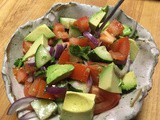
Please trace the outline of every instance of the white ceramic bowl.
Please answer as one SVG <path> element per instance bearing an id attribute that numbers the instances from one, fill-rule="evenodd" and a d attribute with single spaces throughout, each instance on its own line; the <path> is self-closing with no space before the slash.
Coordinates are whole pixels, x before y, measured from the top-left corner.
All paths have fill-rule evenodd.
<path id="1" fill-rule="evenodd" d="M 123 95 L 121 99 L 119 104 L 114 108 L 110 110 L 96 116 L 94 116 L 94 120 L 128 120 L 134 118 L 140 110 L 145 96 L 146 96 L 149 90 L 151 89 L 152 85 L 152 73 L 153 75 L 155 65 L 157 64 L 159 52 L 150 33 L 143 27 L 139 24 L 138 23 L 137 28 L 138 34 L 140 38 L 136 40 L 140 48 L 138 55 L 133 63 L 130 67 L 130 70 L 134 70 L 138 80 L 138 84 L 137 88 L 133 92 Z M 83 4 L 75 3 L 57 3 L 42 17 L 34 21 L 30 21 L 23 25 L 19 27 L 13 35 L 8 44 L 5 51 L 4 62 L 2 70 L 3 79 L 4 79 L 6 87 L 6 91 L 9 99 L 12 104 L 16 98 L 17 99 L 18 99 L 24 96 L 23 91 L 23 86 L 16 81 L 13 75 L 12 70 L 13 64 L 15 60 L 23 55 L 22 52 L 22 42 L 25 36 L 36 27 L 44 23 L 48 25 L 51 25 L 57 21 L 58 21 L 59 16 L 75 18 L 78 18 L 82 16 L 90 16 L 101 8 L 98 8 L 100 7 Z M 117 10 L 112 19 L 116 18 L 123 23 L 124 23 L 132 27 L 135 27 L 136 23 L 132 18 L 128 16 L 121 10 Z M 113 7 L 109 7 L 109 12 L 112 8 Z M 57 116 L 54 120 L 58 120 Z M 131 108 L 131 104 L 133 105 Z"/>

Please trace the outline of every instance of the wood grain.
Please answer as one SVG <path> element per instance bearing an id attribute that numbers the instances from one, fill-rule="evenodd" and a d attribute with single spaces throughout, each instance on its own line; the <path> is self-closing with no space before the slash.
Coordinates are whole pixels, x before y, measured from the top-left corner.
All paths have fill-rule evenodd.
<path id="1" fill-rule="evenodd" d="M 17 28 L 25 23 L 30 20 L 33 20 L 40 17 L 46 13 L 49 8 L 55 3 L 60 2 L 70 2 L 70 0 L 16 0 L 0 0 L 0 51 L 0 55 L 2 59 L 0 59 L 0 66 L 2 69 L 2 63 L 3 59 L 4 49 L 11 36 L 13 33 Z M 156 45 L 157 44 L 158 48 L 160 48 L 160 11 L 160 4 L 159 0 L 125 0 L 125 1 L 121 7 L 128 15 L 132 17 L 136 20 L 151 32 L 155 40 Z M 160 62 L 156 67 L 153 77 L 153 87 L 148 96 L 146 97 L 141 111 L 135 119 L 138 120 L 156 120 L 160 119 L 160 98 L 159 94 L 160 90 Z M 0 77 L 0 120 L 15 120 L 17 119 L 16 114 L 9 116 L 6 115 L 8 108 L 10 104 L 6 95 L 5 90 L 5 86 L 2 77 Z M 73 0 L 76 2 L 95 5 L 99 6 L 103 6 L 106 4 L 113 5 L 118 0 Z"/>

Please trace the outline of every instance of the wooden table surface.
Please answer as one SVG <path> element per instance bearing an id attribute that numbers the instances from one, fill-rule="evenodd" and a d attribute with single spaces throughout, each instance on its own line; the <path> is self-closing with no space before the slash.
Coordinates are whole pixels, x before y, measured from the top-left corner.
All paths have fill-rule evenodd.
<path id="1" fill-rule="evenodd" d="M 27 22 L 27 21 L 36 19 L 44 15 L 53 4 L 57 2 L 70 2 L 70 0 L 0 0 L 0 55 L 2 59 L 0 59 L 0 66 L 2 69 L 2 63 L 3 59 L 4 49 L 11 36 L 16 29 L 20 26 Z M 121 7 L 127 14 L 136 20 L 151 32 L 153 36 L 158 47 L 160 48 L 160 1 L 158 0 L 125 0 L 125 1 Z M 153 77 L 153 87 L 148 96 L 146 97 L 141 111 L 136 118 L 136 120 L 160 120 L 160 68 L 160 62 L 156 67 Z M 17 119 L 16 114 L 15 114 L 11 116 L 7 116 L 6 113 L 10 104 L 6 95 L 5 90 L 5 86 L 2 77 L 0 77 L 0 120 L 15 120 Z M 75 0 L 73 1 L 83 3 L 90 4 L 99 6 L 103 6 L 108 3 L 110 5 L 114 5 L 117 0 Z"/>

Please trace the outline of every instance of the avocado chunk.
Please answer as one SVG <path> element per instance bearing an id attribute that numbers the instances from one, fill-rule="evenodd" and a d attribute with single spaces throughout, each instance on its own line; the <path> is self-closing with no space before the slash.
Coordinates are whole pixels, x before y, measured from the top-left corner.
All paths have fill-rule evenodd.
<path id="1" fill-rule="evenodd" d="M 38 117 L 42 120 L 49 118 L 51 115 L 55 115 L 57 111 L 57 107 L 56 103 L 50 100 L 40 99 L 38 99 L 33 101 L 32 100 L 31 105 L 32 107 L 35 111 Z"/>
<path id="2" fill-rule="evenodd" d="M 122 93 L 121 87 L 119 86 L 120 82 L 120 80 L 116 75 L 114 69 L 114 63 L 109 64 L 106 68 L 105 66 L 100 74 L 99 81 L 99 88 L 100 88 L 107 91 L 114 93 Z"/>
<path id="3" fill-rule="evenodd" d="M 83 93 L 67 91 L 64 101 L 62 108 L 62 111 L 60 115 L 60 120 L 92 120 L 93 116 L 93 112 L 95 103 L 95 94 Z"/>
<path id="4" fill-rule="evenodd" d="M 107 50 L 105 46 L 100 46 L 98 47 L 97 47 L 88 53 L 88 57 L 93 61 L 98 62 L 112 62 L 113 60 L 110 54 Z"/>
<path id="5" fill-rule="evenodd" d="M 34 41 L 40 36 L 43 34 L 45 35 L 47 39 L 52 38 L 56 35 L 50 30 L 46 24 L 44 24 L 39 26 L 35 29 L 29 34 L 24 38 L 24 40 L 33 42 Z"/>
<path id="6" fill-rule="evenodd" d="M 129 36 L 132 32 L 132 29 L 128 26 L 124 24 L 123 23 L 124 31 L 123 29 L 123 34 L 121 35 L 125 36 Z"/>
<path id="7" fill-rule="evenodd" d="M 63 79 L 68 77 L 70 75 L 74 68 L 74 66 L 70 64 L 65 64 L 63 65 L 57 64 L 53 65 L 52 65 L 47 68 L 46 75 L 47 79 L 46 80 L 47 84 L 53 84 Z"/>
<path id="8" fill-rule="evenodd" d="M 129 72 L 124 76 L 122 85 L 121 86 L 122 90 L 127 91 L 132 90 L 132 89 L 136 88 L 137 84 L 137 81 L 136 76 L 134 72 L 135 71 L 131 71 Z"/>
<path id="9" fill-rule="evenodd" d="M 60 19 L 59 19 L 61 24 L 64 25 L 65 28 L 67 29 L 71 28 L 69 27 L 72 26 L 76 20 L 77 19 L 69 18 L 60 17 Z"/>
<path id="10" fill-rule="evenodd" d="M 42 35 L 38 37 L 39 38 L 35 40 L 35 41 L 27 52 L 24 56 L 22 60 L 25 61 L 27 58 L 32 56 L 36 53 L 37 49 L 41 43 L 44 47 L 47 47 L 48 45 L 48 41 L 46 37 L 42 34 Z"/>
<path id="11" fill-rule="evenodd" d="M 108 11 L 108 6 L 106 6 L 99 11 L 95 13 L 90 17 L 89 22 L 90 26 L 92 31 L 94 31 L 96 27 L 100 24 L 100 22 L 104 16 Z"/>
<path id="12" fill-rule="evenodd" d="M 139 51 L 139 48 L 135 40 L 131 39 L 129 39 L 130 45 L 130 58 L 133 62 L 134 61 Z"/>

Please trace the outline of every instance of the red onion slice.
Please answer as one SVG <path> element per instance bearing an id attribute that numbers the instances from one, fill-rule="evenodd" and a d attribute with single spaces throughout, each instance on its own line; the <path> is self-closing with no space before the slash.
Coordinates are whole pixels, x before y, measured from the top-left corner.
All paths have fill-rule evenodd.
<path id="1" fill-rule="evenodd" d="M 49 52 L 52 57 L 54 54 L 54 48 L 50 46 L 47 46 L 46 48 Z"/>
<path id="2" fill-rule="evenodd" d="M 37 116 L 35 112 L 29 112 L 25 114 L 18 119 L 21 120 L 28 120 L 32 118 L 36 118 Z"/>
<path id="3" fill-rule="evenodd" d="M 27 108 L 30 104 L 30 102 L 33 102 L 31 101 L 38 99 L 34 97 L 24 97 L 20 99 L 19 99 L 12 104 L 11 105 L 9 108 L 8 112 L 6 113 L 9 115 L 10 115 L 17 111 Z"/>
<path id="4" fill-rule="evenodd" d="M 46 91 L 51 94 L 65 94 L 67 90 L 67 88 L 63 87 L 46 87 Z"/>
<path id="5" fill-rule="evenodd" d="M 34 67 L 35 63 L 35 57 L 32 57 L 28 58 L 28 59 L 26 63 L 27 63 L 27 64 L 32 66 L 33 65 Z"/>
<path id="6" fill-rule="evenodd" d="M 87 83 L 88 92 L 89 92 L 92 86 L 93 82 L 92 77 L 90 75 L 88 80 Z"/>
<path id="7" fill-rule="evenodd" d="M 89 32 L 85 32 L 82 34 L 86 37 L 97 47 L 99 44 L 98 40 Z"/>
<path id="8" fill-rule="evenodd" d="M 66 44 L 58 44 L 53 48 L 55 48 L 55 52 L 54 55 L 55 59 L 59 59 L 59 58 L 63 51 L 66 47 Z"/>

